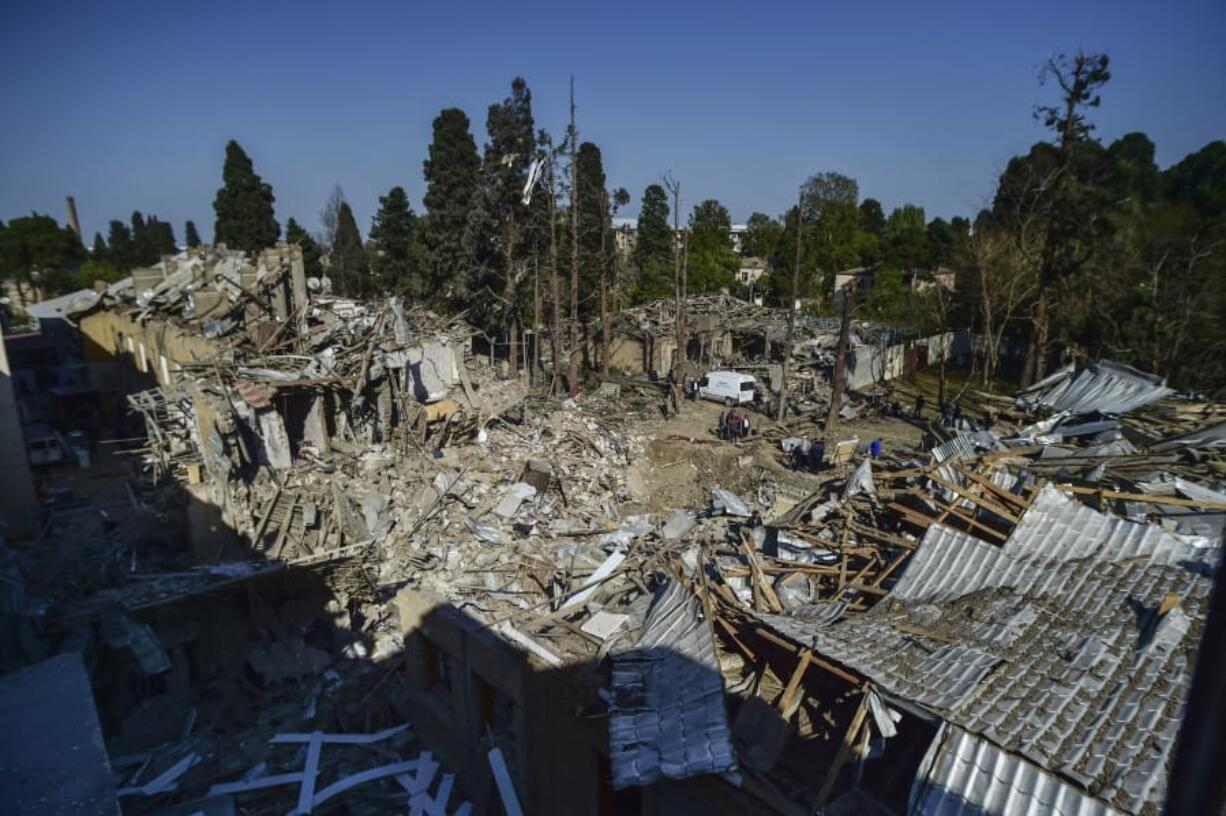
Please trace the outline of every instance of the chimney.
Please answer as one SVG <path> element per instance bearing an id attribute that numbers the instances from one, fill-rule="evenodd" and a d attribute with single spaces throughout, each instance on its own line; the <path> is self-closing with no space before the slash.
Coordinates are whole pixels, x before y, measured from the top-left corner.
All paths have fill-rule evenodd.
<path id="1" fill-rule="evenodd" d="M 66 198 L 68 225 L 77 236 L 79 241 L 83 242 L 83 238 L 80 227 L 74 198 L 68 195 Z"/>

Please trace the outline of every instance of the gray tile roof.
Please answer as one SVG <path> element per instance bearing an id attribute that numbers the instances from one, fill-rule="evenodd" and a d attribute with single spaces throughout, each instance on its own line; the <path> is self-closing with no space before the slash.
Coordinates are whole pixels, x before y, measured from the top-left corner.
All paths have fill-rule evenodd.
<path id="1" fill-rule="evenodd" d="M 614 788 L 644 785 L 663 779 L 682 779 L 699 774 L 735 771 L 737 764 L 725 707 L 724 688 L 709 624 L 700 617 L 701 604 L 685 587 L 674 581 L 656 598 L 634 650 L 614 655 L 612 662 L 612 697 L 609 722 L 611 766 Z"/>
<path id="2" fill-rule="evenodd" d="M 776 616 L 767 620 L 783 633 L 860 672 L 891 693 L 936 710 L 948 721 L 1070 782 L 1086 794 L 1127 812 L 1153 811 L 1162 800 L 1172 752 L 1221 550 L 1196 545 L 1160 529 L 1101 514 L 1046 486 L 1001 548 L 938 525 L 931 527 L 890 596 L 861 617 L 823 625 Z M 1168 593 L 1178 594 L 1179 604 L 1159 621 L 1155 611 Z"/>
<path id="3" fill-rule="evenodd" d="M 1115 816 L 1119 811 L 1085 794 L 1079 789 L 1022 758 L 1001 749 L 990 742 L 958 728 L 947 725 L 934 741 L 930 767 L 911 805 L 911 812 L 940 816 L 982 816 L 986 814 L 1007 814 L 1011 816 Z"/>

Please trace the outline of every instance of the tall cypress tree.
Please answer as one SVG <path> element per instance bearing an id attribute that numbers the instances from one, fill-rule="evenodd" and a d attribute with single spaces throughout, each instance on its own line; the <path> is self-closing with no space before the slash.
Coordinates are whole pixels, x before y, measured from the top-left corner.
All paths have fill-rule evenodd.
<path id="1" fill-rule="evenodd" d="M 291 217 L 286 222 L 286 242 L 297 245 L 302 249 L 305 275 L 309 277 L 317 277 L 322 276 L 321 251 L 315 239 Z"/>
<path id="2" fill-rule="evenodd" d="M 154 264 L 157 260 L 157 254 L 151 243 L 145 218 L 140 211 L 134 211 L 130 217 L 131 233 L 132 259 L 135 266 L 146 267 Z"/>
<path id="3" fill-rule="evenodd" d="M 188 248 L 193 248 L 199 246 L 201 242 L 196 226 L 192 220 L 187 220 L 185 226 L 185 243 Z"/>
<path id="4" fill-rule="evenodd" d="M 100 263 L 108 262 L 109 258 L 106 244 L 100 232 L 96 232 L 93 241 L 91 256 L 91 260 Z"/>
<path id="5" fill-rule="evenodd" d="M 581 313 L 591 313 L 597 306 L 592 296 L 598 288 L 602 272 L 613 251 L 612 241 L 605 240 L 605 252 L 608 257 L 601 256 L 602 235 L 609 225 L 609 200 L 601 152 L 598 146 L 590 142 L 583 142 L 578 146 L 577 161 L 578 189 L 578 234 L 579 244 Z"/>
<path id="6" fill-rule="evenodd" d="M 380 207 L 373 221 L 370 237 L 374 254 L 371 260 L 372 279 L 379 292 L 402 292 L 419 301 L 430 293 L 429 283 L 421 273 L 417 243 L 417 218 L 410 206 L 407 195 L 402 187 L 396 186 L 379 199 Z"/>
<path id="7" fill-rule="evenodd" d="M 347 202 L 342 202 L 339 208 L 336 238 L 330 255 L 331 265 L 331 275 L 335 289 L 340 294 L 351 297 L 366 297 L 369 293 L 368 261 L 356 220 L 350 207 Z"/>
<path id="8" fill-rule="evenodd" d="M 223 185 L 218 191 L 213 205 L 216 215 L 214 238 L 215 243 L 225 243 L 228 247 L 249 252 L 257 251 L 274 244 L 281 233 L 275 217 L 273 206 L 275 199 L 270 185 L 266 183 L 255 173 L 252 161 L 236 141 L 231 140 L 227 145 L 223 173 Z"/>
<path id="9" fill-rule="evenodd" d="M 673 291 L 674 270 L 672 229 L 669 223 L 670 209 L 665 189 L 657 184 L 652 184 L 645 189 L 637 222 L 637 232 L 633 258 L 639 277 L 636 299 L 640 302 L 669 296 Z"/>
<path id="10" fill-rule="evenodd" d="M 151 215 L 146 225 L 146 240 L 149 246 L 150 263 L 157 263 L 162 255 L 174 255 L 179 251 L 174 237 L 172 225 L 168 222 L 162 222 L 155 216 Z"/>
<path id="11" fill-rule="evenodd" d="M 480 194 L 479 178 L 480 162 L 475 143 L 469 129 L 469 119 L 462 110 L 451 108 L 442 111 L 433 123 L 433 136 L 423 168 L 427 186 L 423 201 L 427 211 L 424 221 L 423 238 L 431 290 L 458 305 L 466 305 L 476 286 L 476 242 L 469 225 L 470 212 Z"/>
<path id="12" fill-rule="evenodd" d="M 125 271 L 133 268 L 137 265 L 130 228 L 120 220 L 111 220 L 109 226 L 107 243 L 108 247 L 108 256 L 111 263 Z"/>

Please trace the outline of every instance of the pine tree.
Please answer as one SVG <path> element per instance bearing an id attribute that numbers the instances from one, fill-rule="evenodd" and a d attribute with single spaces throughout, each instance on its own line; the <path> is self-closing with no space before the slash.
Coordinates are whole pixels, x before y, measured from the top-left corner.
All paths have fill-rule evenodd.
<path id="1" fill-rule="evenodd" d="M 235 141 L 231 140 L 227 145 L 223 173 L 223 186 L 218 191 L 214 202 L 215 218 L 214 243 L 225 243 L 228 247 L 249 252 L 258 251 L 274 244 L 281 233 L 275 217 L 273 206 L 275 199 L 270 185 L 266 183 L 255 173 L 251 159 Z"/>
<path id="2" fill-rule="evenodd" d="M 589 314 L 597 308 L 594 296 L 600 284 L 601 277 L 612 257 L 613 245 L 607 238 L 607 231 L 610 225 L 610 204 L 601 152 L 598 146 L 590 142 L 584 142 L 579 145 L 577 156 L 578 194 L 578 226 L 580 273 L 580 300 L 583 305 L 581 312 Z M 605 237 L 604 248 L 602 252 L 602 237 Z"/>
<path id="3" fill-rule="evenodd" d="M 637 222 L 636 241 L 633 258 L 639 277 L 636 300 L 640 302 L 666 297 L 673 293 L 674 284 L 673 233 L 669 223 L 670 209 L 666 193 L 662 186 L 653 183 L 645 189 Z"/>
<path id="4" fill-rule="evenodd" d="M 716 200 L 710 199 L 696 205 L 690 218 L 687 248 L 688 262 L 687 291 L 693 294 L 711 293 L 725 287 L 730 287 L 734 281 L 739 262 L 731 243 L 731 220 L 728 210 Z"/>
<path id="5" fill-rule="evenodd" d="M 192 220 L 187 220 L 185 226 L 185 243 L 188 248 L 194 248 L 201 245 L 201 241 L 196 226 Z"/>
<path id="6" fill-rule="evenodd" d="M 430 288 L 443 300 L 465 307 L 478 286 L 476 262 L 477 236 L 469 233 L 469 213 L 479 192 L 480 161 L 474 140 L 469 130 L 469 120 L 462 110 L 451 108 L 442 111 L 433 123 L 433 136 L 423 168 L 427 187 L 423 200 L 427 213 L 424 219 L 423 237 Z"/>
<path id="7" fill-rule="evenodd" d="M 322 277 L 321 251 L 315 239 L 308 233 L 291 216 L 286 223 L 286 242 L 297 245 L 302 249 L 305 275 L 309 277 Z"/>
<path id="8" fill-rule="evenodd" d="M 157 261 L 156 252 L 152 250 L 145 219 L 141 211 L 134 211 L 130 217 L 132 258 L 135 267 L 148 267 Z"/>
<path id="9" fill-rule="evenodd" d="M 336 239 L 330 255 L 331 265 L 331 275 L 335 289 L 340 294 L 351 297 L 366 297 L 369 293 L 368 261 L 359 230 L 352 210 L 346 201 L 339 206 Z"/>
<path id="10" fill-rule="evenodd" d="M 109 256 L 107 246 L 100 232 L 96 232 L 93 241 L 91 256 L 91 260 L 100 263 L 104 263 L 109 261 Z"/>
<path id="11" fill-rule="evenodd" d="M 168 222 L 162 222 L 155 216 L 151 215 L 146 225 L 146 240 L 149 246 L 150 263 L 157 263 L 162 255 L 173 255 L 178 253 L 178 247 L 174 237 L 172 225 Z"/>
<path id="12" fill-rule="evenodd" d="M 132 269 L 137 265 L 130 228 L 120 220 L 111 220 L 109 226 L 107 242 L 109 259 L 112 264 L 125 271 Z"/>
<path id="13" fill-rule="evenodd" d="M 379 292 L 403 292 L 415 300 L 423 300 L 430 292 L 429 284 L 421 272 L 417 240 L 417 218 L 410 207 L 407 195 L 402 187 L 396 186 L 379 199 L 380 207 L 373 221 L 370 236 L 374 253 L 371 262 L 372 279 Z"/>

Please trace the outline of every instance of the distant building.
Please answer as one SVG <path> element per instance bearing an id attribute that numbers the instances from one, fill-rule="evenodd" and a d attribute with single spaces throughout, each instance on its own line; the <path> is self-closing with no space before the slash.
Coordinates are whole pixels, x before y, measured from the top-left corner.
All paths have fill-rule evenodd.
<path id="1" fill-rule="evenodd" d="M 613 218 L 613 225 L 615 246 L 618 252 L 624 255 L 632 254 L 637 243 L 637 218 Z M 732 224 L 730 230 L 730 242 L 734 250 L 739 254 L 743 251 L 743 239 L 749 228 L 744 224 Z"/>
<path id="2" fill-rule="evenodd" d="M 768 267 L 766 259 L 755 257 L 746 257 L 741 259 L 740 265 L 737 276 L 739 282 L 746 286 L 756 285 L 761 278 L 766 274 Z"/>
<path id="3" fill-rule="evenodd" d="M 914 270 L 904 274 L 904 279 L 914 292 L 922 292 L 938 285 L 944 286 L 950 292 L 956 291 L 956 271 L 942 267 L 935 270 L 928 271 Z"/>

